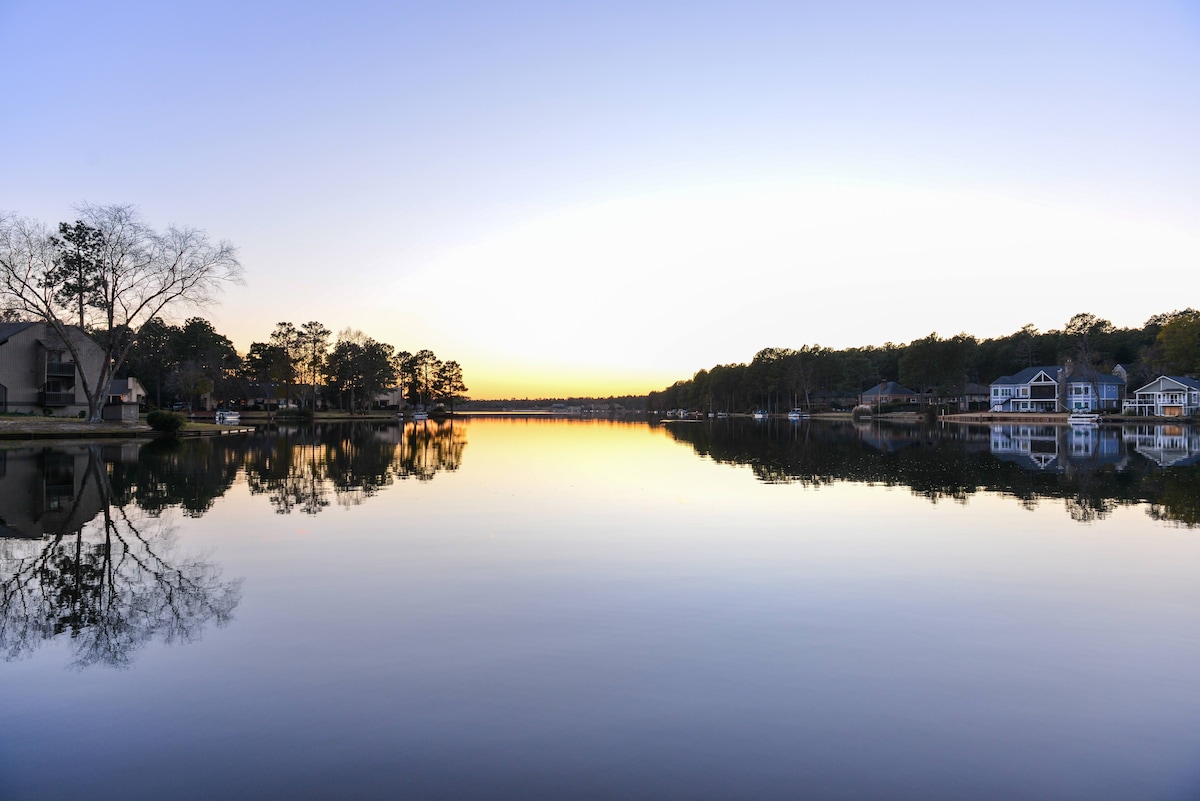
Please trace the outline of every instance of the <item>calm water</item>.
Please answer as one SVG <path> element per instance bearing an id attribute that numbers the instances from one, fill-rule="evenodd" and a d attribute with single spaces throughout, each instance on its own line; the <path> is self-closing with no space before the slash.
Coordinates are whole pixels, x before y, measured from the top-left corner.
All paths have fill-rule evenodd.
<path id="1" fill-rule="evenodd" d="M 0 799 L 364 798 L 569 799 L 1195 799 L 1200 788 L 1200 436 L 1182 426 L 1073 430 L 1028 426 L 937 430 L 727 421 L 654 425 L 600 421 L 476 419 L 438 426 L 330 426 L 186 443 L 0 448 L 0 649 Z"/>

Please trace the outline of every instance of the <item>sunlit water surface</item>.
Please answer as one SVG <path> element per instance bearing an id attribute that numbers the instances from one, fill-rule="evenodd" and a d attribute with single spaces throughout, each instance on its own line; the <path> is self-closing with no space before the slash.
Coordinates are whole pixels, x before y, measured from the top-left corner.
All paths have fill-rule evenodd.
<path id="1" fill-rule="evenodd" d="M 654 426 L 593 421 L 478 419 L 446 425 L 329 427 L 164 446 L 8 448 L 3 464 L 5 662 L 0 663 L 0 797 L 7 799 L 294 799 L 298 798 L 627 799 L 1189 799 L 1200 794 L 1200 536 L 1186 501 L 1197 482 L 1194 460 L 1163 468 L 1122 438 L 1114 460 L 1083 454 L 1063 432 L 1058 464 L 1024 464 L 995 448 L 996 432 L 948 433 L 711 422 Z"/>

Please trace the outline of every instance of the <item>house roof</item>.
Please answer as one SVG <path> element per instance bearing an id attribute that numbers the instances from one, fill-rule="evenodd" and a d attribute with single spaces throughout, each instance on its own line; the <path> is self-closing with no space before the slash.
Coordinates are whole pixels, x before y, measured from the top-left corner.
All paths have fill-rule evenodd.
<path id="1" fill-rule="evenodd" d="M 1126 382 L 1118 375 L 1096 372 L 1093 378 L 1085 378 L 1080 376 L 1068 378 L 1068 383 L 1092 383 L 1121 385 Z"/>
<path id="2" fill-rule="evenodd" d="M 1054 378 L 1060 368 L 1056 366 L 1035 366 L 1028 367 L 1011 376 L 1002 376 L 993 381 L 991 385 L 1012 385 L 1027 384 L 1040 372 L 1045 372 L 1049 377 Z"/>
<path id="3" fill-rule="evenodd" d="M 876 385 L 870 389 L 862 393 L 862 397 L 872 396 L 889 395 L 916 395 L 917 393 L 893 381 L 887 381 Z"/>
<path id="4" fill-rule="evenodd" d="M 1043 372 L 1052 379 L 1056 378 L 1062 368 L 1055 366 L 1036 366 L 1026 368 L 1011 376 L 1003 376 L 992 382 L 992 386 L 1001 385 L 1021 385 L 1029 383 L 1039 372 Z M 1079 372 L 1067 379 L 1069 383 L 1125 384 L 1121 376 L 1093 371 L 1093 376 L 1085 378 Z"/>
<path id="5" fill-rule="evenodd" d="M 1182 376 L 1172 376 L 1162 375 L 1135 391 L 1135 393 L 1145 391 L 1164 380 L 1172 381 L 1192 389 L 1200 389 L 1200 380 L 1193 378 Z"/>
<path id="6" fill-rule="evenodd" d="M 109 387 L 109 394 L 124 394 L 132 389 L 131 384 L 136 384 L 138 388 L 144 390 L 144 388 L 136 377 L 126 377 L 111 379 Z"/>
<path id="7" fill-rule="evenodd" d="M 0 343 L 7 341 L 10 337 L 36 324 L 35 322 L 24 321 L 26 322 L 14 322 L 0 323 Z"/>

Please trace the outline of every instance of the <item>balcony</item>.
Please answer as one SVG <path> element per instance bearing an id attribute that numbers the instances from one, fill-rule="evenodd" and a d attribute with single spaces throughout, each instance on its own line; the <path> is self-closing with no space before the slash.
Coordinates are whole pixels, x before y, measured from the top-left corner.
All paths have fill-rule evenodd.
<path id="1" fill-rule="evenodd" d="M 76 402 L 74 392 L 39 392 L 39 405 L 46 407 L 60 407 L 72 405 Z"/>
<path id="2" fill-rule="evenodd" d="M 75 374 L 75 365 L 73 362 L 59 361 L 47 361 L 46 366 L 46 374 L 48 378 L 74 378 Z"/>

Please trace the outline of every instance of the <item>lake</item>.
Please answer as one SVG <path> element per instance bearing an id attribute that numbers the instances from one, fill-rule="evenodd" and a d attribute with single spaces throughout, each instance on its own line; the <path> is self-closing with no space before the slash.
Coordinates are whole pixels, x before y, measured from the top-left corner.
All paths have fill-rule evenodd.
<path id="1" fill-rule="evenodd" d="M 4 444 L 0 449 L 0 677 L 0 798 L 10 799 L 676 799 L 1192 799 L 1200 791 L 1200 433 L 1185 426 L 1150 425 L 1077 429 L 1015 425 L 925 428 L 842 422 L 630 421 L 495 417 L 439 423 L 317 425 L 182 442 Z"/>

